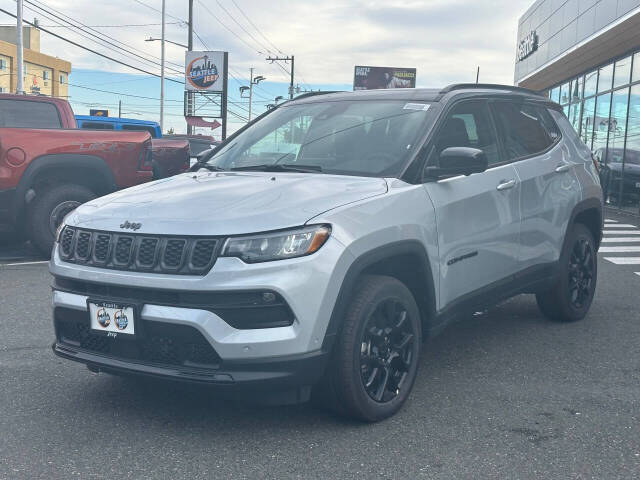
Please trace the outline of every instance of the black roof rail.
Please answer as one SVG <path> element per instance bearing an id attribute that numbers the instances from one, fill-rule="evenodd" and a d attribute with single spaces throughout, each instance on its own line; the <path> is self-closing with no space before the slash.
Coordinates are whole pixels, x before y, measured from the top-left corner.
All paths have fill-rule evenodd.
<path id="1" fill-rule="evenodd" d="M 306 92 L 299 95 L 293 98 L 292 100 L 296 100 L 315 96 L 328 94 L 337 93 L 343 93 L 343 91 L 312 91 L 310 92 Z"/>
<path id="2" fill-rule="evenodd" d="M 441 95 L 452 91 L 466 89 L 484 89 L 505 90 L 527 94 L 531 95 L 544 96 L 538 92 L 522 87 L 513 86 L 496 84 L 472 83 L 461 83 L 457 84 L 452 84 L 445 87 L 440 91 Z"/>

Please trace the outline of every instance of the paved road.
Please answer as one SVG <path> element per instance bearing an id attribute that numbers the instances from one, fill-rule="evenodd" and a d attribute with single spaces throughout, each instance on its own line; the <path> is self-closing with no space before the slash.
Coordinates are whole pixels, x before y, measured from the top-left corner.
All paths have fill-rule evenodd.
<path id="1" fill-rule="evenodd" d="M 276 408 L 258 407 L 220 400 L 208 389 L 92 374 L 80 365 L 55 358 L 49 349 L 52 338 L 49 280 L 45 264 L 0 266 L 0 479 L 235 478 L 259 479 L 266 478 L 375 478 L 624 479 L 640 478 L 640 275 L 640 265 L 616 264 L 603 258 L 630 257 L 633 252 L 600 253 L 598 294 L 589 316 L 583 322 L 563 326 L 542 319 L 531 296 L 519 296 L 483 314 L 460 322 L 426 345 L 415 389 L 407 405 L 396 417 L 375 425 L 363 425 L 339 419 L 306 405 Z M 621 224 L 634 224 L 618 230 L 636 230 L 637 221 L 610 216 Z M 634 236 L 630 234 L 606 234 L 613 239 Z"/>

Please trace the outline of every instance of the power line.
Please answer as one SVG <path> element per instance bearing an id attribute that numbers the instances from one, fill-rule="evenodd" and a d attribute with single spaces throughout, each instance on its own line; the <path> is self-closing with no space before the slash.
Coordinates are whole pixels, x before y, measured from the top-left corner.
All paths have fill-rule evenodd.
<path id="1" fill-rule="evenodd" d="M 255 51 L 260 55 L 264 54 L 263 53 L 255 49 L 255 47 L 249 44 L 246 40 L 239 36 L 236 32 L 232 30 L 213 13 L 201 0 L 197 0 L 201 7 L 206 11 L 221 25 L 233 35 L 253 51 Z"/>
<path id="2" fill-rule="evenodd" d="M 276 47 L 262 32 L 250 19 L 240 7 L 236 2 L 235 0 L 232 0 L 232 2 L 238 10 L 248 22 L 250 24 L 254 27 L 259 34 L 263 37 L 265 41 L 281 54 L 284 54 L 281 50 Z"/>
<path id="3" fill-rule="evenodd" d="M 61 25 L 67 28 L 74 28 L 79 30 L 80 32 L 76 32 L 92 41 L 97 43 L 96 41 L 81 34 L 82 32 L 96 38 L 102 42 L 124 51 L 136 57 L 135 59 L 141 59 L 146 62 L 158 67 L 159 63 L 148 58 L 149 57 L 159 60 L 159 58 L 142 51 L 132 46 L 118 40 L 91 27 L 87 26 L 81 22 L 60 11 L 48 6 L 43 2 L 37 2 L 37 4 L 30 0 L 24 0 L 25 2 L 54 17 L 60 21 L 49 19 L 59 24 L 61 21 L 71 26 Z M 136 51 L 129 50 L 118 45 L 115 44 L 117 43 Z M 85 27 L 100 35 L 97 35 L 89 31 L 84 30 Z M 173 68 L 168 67 L 177 73 L 184 73 Z M 179 67 L 182 66 L 170 62 L 166 62 Z M 29 7 L 28 8 L 36 13 L 43 14 L 35 11 Z M 73 22 L 79 25 L 75 25 L 71 22 Z"/>
<path id="4" fill-rule="evenodd" d="M 143 69 L 127 63 L 121 60 L 114 58 L 82 45 L 61 35 L 58 34 L 44 28 L 38 27 L 43 31 L 51 35 L 75 46 L 95 54 L 106 59 L 135 70 L 156 77 L 160 77 L 160 75 Z M 16 14 L 11 13 L 4 9 L 0 8 L 0 12 L 4 13 L 16 19 Z M 166 78 L 167 81 L 171 81 L 177 83 L 184 84 L 184 82 L 169 78 Z M 24 23 L 36 27 L 32 22 L 24 20 Z"/>

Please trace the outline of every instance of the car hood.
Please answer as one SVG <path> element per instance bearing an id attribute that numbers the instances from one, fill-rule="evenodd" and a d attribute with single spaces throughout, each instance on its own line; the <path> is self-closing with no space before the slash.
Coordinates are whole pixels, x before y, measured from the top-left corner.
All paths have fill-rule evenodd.
<path id="1" fill-rule="evenodd" d="M 359 200 L 386 193 L 388 184 L 381 178 L 360 177 L 303 173 L 234 172 L 208 172 L 201 171 L 187 173 L 123 190 L 91 201 L 81 206 L 67 217 L 67 223 L 84 228 L 111 231 L 123 231 L 120 226 L 126 221 L 141 224 L 138 233 L 197 235 L 230 235 L 266 231 L 299 226 L 323 212 Z"/>

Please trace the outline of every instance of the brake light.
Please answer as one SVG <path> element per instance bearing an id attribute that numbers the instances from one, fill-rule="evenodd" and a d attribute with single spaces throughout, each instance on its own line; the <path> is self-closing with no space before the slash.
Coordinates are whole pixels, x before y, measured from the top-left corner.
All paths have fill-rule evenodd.
<path id="1" fill-rule="evenodd" d="M 600 173 L 600 169 L 599 165 L 597 161 L 597 157 L 592 153 L 591 156 L 593 164 L 597 172 Z"/>
<path id="2" fill-rule="evenodd" d="M 150 143 L 146 143 L 141 153 L 141 158 L 139 163 L 140 165 L 140 170 L 148 170 L 146 171 L 152 170 L 153 158 L 152 149 Z"/>

